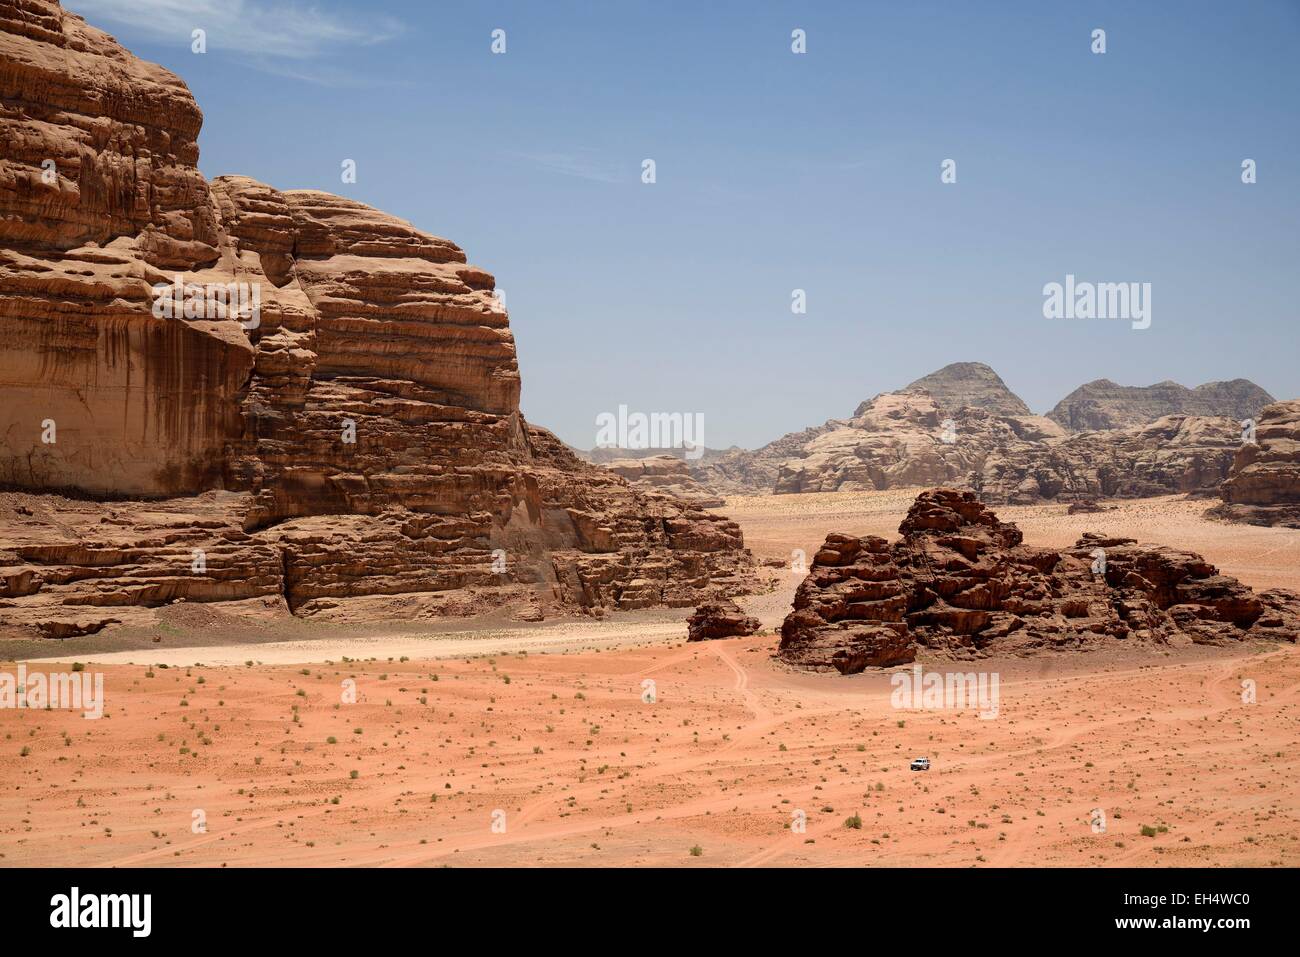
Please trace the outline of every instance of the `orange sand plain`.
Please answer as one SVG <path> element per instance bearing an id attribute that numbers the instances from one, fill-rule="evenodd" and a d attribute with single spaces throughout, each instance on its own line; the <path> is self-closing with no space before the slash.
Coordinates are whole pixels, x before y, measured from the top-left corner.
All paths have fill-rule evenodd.
<path id="1" fill-rule="evenodd" d="M 86 670 L 105 673 L 106 715 L 96 722 L 63 710 L 0 710 L 0 865 L 667 865 L 939 865 L 1300 865 L 1300 766 L 1296 761 L 1300 650 L 1263 644 L 1164 651 L 1112 645 L 1098 652 L 962 665 L 1001 674 L 999 716 L 985 721 L 973 710 L 902 711 L 891 707 L 889 673 L 848 677 L 790 671 L 773 658 L 774 634 L 686 646 L 679 623 L 614 618 L 476 635 L 387 636 L 360 628 L 351 650 L 344 639 L 99 655 Z M 1036 544 L 1069 545 L 1081 530 L 1109 531 L 1197 550 L 1251 585 L 1300 587 L 1297 532 L 1206 523 L 1202 504 L 1171 498 L 1121 505 L 1117 512 L 1066 517 L 1061 506 L 998 510 Z M 742 498 L 727 504 L 759 557 L 788 557 L 792 548 L 815 549 L 827 529 L 892 535 L 914 492 Z M 780 621 L 796 576 L 773 569 L 774 590 L 747 602 L 769 627 Z M 931 772 L 910 772 L 907 762 L 920 754 L 933 759 Z M 357 703 L 340 700 L 348 678 L 356 680 Z M 1256 703 L 1241 700 L 1245 679 L 1255 682 Z"/>

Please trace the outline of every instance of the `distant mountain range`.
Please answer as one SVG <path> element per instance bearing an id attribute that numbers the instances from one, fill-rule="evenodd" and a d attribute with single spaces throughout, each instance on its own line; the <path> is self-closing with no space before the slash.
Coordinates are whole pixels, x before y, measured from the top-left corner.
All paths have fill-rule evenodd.
<path id="1" fill-rule="evenodd" d="M 1207 383 L 1192 389 L 1170 381 L 1144 387 L 1120 386 L 1104 378 L 1078 387 L 1044 416 L 1035 415 L 988 364 L 961 361 L 944 367 L 895 392 L 883 393 L 861 403 L 848 420 L 835 420 L 784 436 L 756 450 L 709 450 L 687 464 L 694 479 L 718 494 L 791 493 L 949 484 L 975 488 L 989 502 L 1032 502 L 1042 500 L 1212 491 L 1227 474 L 1240 441 L 1240 421 L 1255 417 L 1274 400 L 1265 390 L 1246 379 Z M 682 450 L 600 449 L 578 454 L 596 463 L 658 454 L 682 457 Z"/>
<path id="2" fill-rule="evenodd" d="M 1271 395 L 1248 379 L 1238 379 L 1206 383 L 1191 389 L 1170 380 L 1143 387 L 1121 386 L 1107 379 L 1099 379 L 1079 387 L 1059 402 L 1047 415 L 1071 432 L 1124 428 L 1147 424 L 1164 415 L 1181 414 L 1223 416 L 1236 419 L 1255 418 L 1264 407 L 1275 401 Z"/>

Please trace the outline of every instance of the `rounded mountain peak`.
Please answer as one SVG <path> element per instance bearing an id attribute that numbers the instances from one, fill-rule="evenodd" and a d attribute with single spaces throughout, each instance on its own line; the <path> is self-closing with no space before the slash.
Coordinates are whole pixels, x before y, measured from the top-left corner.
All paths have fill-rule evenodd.
<path id="1" fill-rule="evenodd" d="M 999 415 L 1027 416 L 1032 414 L 1028 406 L 1013 392 L 989 365 L 978 362 L 958 362 L 950 364 L 911 383 L 906 389 L 923 389 L 933 396 L 938 406 L 947 413 L 965 407 L 981 408 Z"/>

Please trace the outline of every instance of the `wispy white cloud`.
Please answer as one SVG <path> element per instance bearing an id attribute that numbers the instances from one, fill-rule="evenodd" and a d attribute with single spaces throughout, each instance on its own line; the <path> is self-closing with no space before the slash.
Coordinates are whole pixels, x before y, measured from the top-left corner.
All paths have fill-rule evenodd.
<path id="1" fill-rule="evenodd" d="M 401 24 L 364 7 L 347 16 L 290 0 L 64 0 L 64 6 L 86 18 L 91 24 L 110 31 L 120 27 L 129 28 L 135 35 L 158 41 L 173 41 L 189 48 L 193 29 L 204 29 L 208 49 L 240 54 L 269 65 L 273 59 L 314 60 L 345 47 L 380 43 L 400 34 Z"/>
<path id="2" fill-rule="evenodd" d="M 412 81 L 361 72 L 332 64 L 326 61 L 281 60 L 267 57 L 261 57 L 247 61 L 251 66 L 264 73 L 326 87 L 356 89 L 363 89 L 413 87 Z"/>
<path id="3" fill-rule="evenodd" d="M 569 151 L 557 152 L 512 152 L 508 154 L 552 172 L 596 182 L 615 184 L 637 181 L 640 175 L 640 162 L 636 162 L 626 169 L 619 169 L 617 165 L 594 150 L 583 148 L 577 148 Z"/>

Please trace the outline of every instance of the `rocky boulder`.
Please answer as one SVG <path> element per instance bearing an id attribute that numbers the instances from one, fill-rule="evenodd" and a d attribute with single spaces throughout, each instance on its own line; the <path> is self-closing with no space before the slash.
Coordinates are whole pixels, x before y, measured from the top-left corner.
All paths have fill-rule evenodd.
<path id="1" fill-rule="evenodd" d="M 760 623 L 758 619 L 745 614 L 733 600 L 725 599 L 720 601 L 703 604 L 697 607 L 688 620 L 688 641 L 696 641 L 752 635 L 760 629 Z"/>

